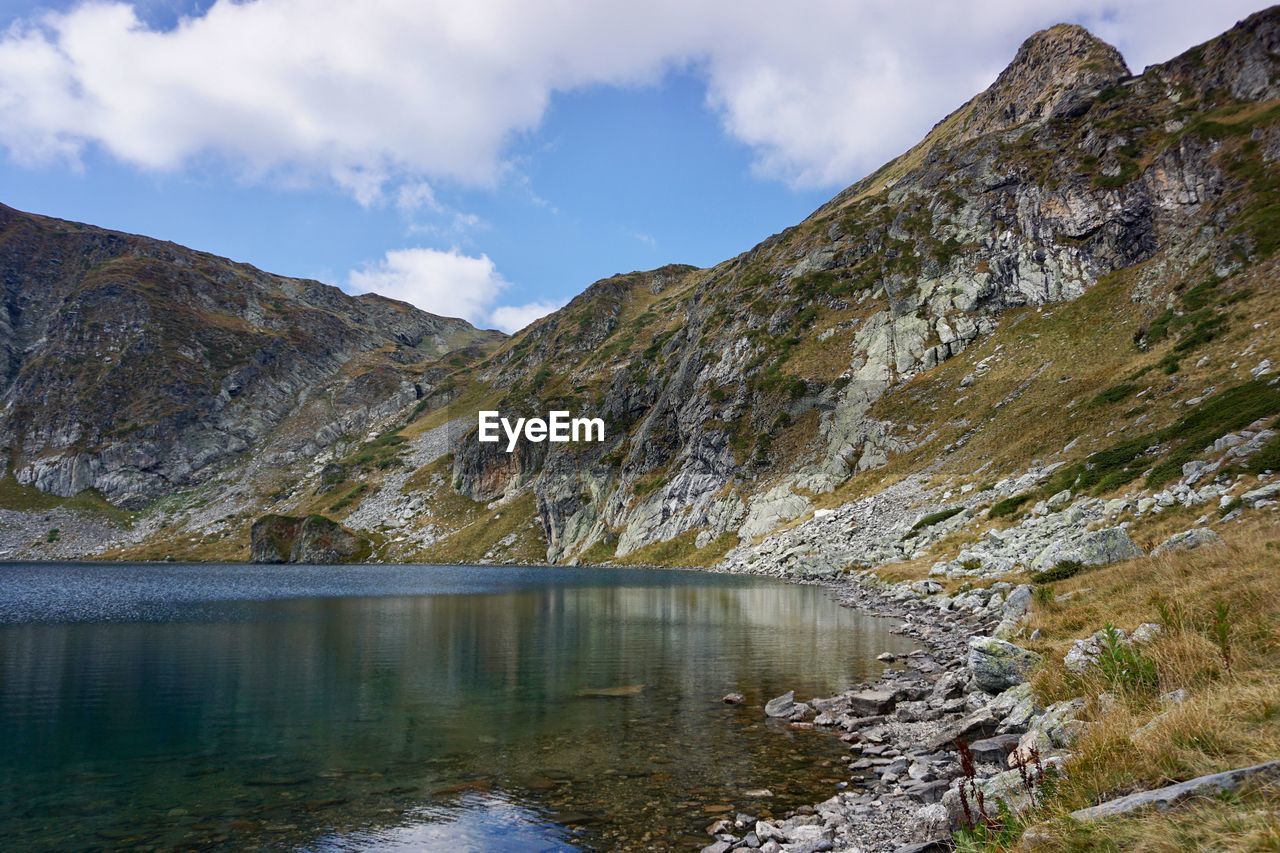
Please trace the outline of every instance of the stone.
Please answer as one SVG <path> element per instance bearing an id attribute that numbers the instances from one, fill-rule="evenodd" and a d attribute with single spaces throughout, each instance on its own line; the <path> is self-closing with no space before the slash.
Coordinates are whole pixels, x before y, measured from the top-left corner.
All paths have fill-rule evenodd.
<path id="1" fill-rule="evenodd" d="M 1103 565 L 1142 556 L 1143 552 L 1133 541 L 1125 529 L 1119 526 L 1088 532 L 1073 541 L 1055 542 L 1047 547 L 1033 560 L 1031 568 L 1038 571 L 1047 569 L 1066 561 L 1074 561 L 1086 565 Z"/>
<path id="2" fill-rule="evenodd" d="M 1265 783 L 1280 779 L 1280 761 L 1272 761 L 1226 772 L 1197 777 L 1183 782 L 1153 790 L 1139 792 L 1072 812 L 1071 818 L 1085 823 L 1129 813 L 1144 808 L 1167 809 L 1191 797 L 1211 796 L 1223 792 L 1235 790 L 1245 783 Z"/>
<path id="3" fill-rule="evenodd" d="M 991 637 L 970 637 L 968 663 L 978 687 L 988 693 L 995 694 L 1026 680 L 1029 673 L 1040 661 L 1040 656 L 1006 641 Z"/>
<path id="4" fill-rule="evenodd" d="M 1089 637 L 1074 641 L 1072 646 L 1064 658 L 1064 665 L 1071 673 L 1080 674 L 1097 663 L 1101 655 L 1106 636 L 1106 631 L 1099 631 Z M 1116 629 L 1116 636 L 1122 641 L 1127 640 L 1127 633 L 1120 629 Z"/>
<path id="5" fill-rule="evenodd" d="M 908 839 L 914 841 L 929 841 L 949 837 L 951 828 L 949 812 L 940 802 L 916 810 L 906 824 L 904 835 Z"/>
<path id="6" fill-rule="evenodd" d="M 1280 499 L 1280 482 L 1276 482 L 1241 494 L 1241 500 L 1244 505 L 1250 507 L 1255 507 L 1259 504 L 1268 501 Z"/>
<path id="7" fill-rule="evenodd" d="M 849 702 L 849 712 L 859 716 L 870 716 L 886 714 L 893 710 L 895 703 L 894 693 L 882 690 L 863 690 L 846 694 Z"/>
<path id="8" fill-rule="evenodd" d="M 754 832 L 759 840 L 763 843 L 771 841 L 776 841 L 780 843 L 787 841 L 787 835 L 775 825 L 767 821 L 760 820 L 755 823 Z"/>
<path id="9" fill-rule="evenodd" d="M 1205 545 L 1218 544 L 1223 540 L 1211 529 L 1204 527 L 1197 527 L 1172 535 L 1158 546 L 1150 553 L 1155 556 L 1181 550 L 1191 550 Z"/>
<path id="10" fill-rule="evenodd" d="M 320 515 L 297 517 L 271 514 L 260 517 L 251 528 L 251 561 L 257 563 L 298 563 L 321 564 L 363 562 L 372 556 L 373 544 L 368 538 L 352 532 L 340 524 Z"/>
<path id="11" fill-rule="evenodd" d="M 1005 764 L 1009 755 L 1019 744 L 1021 736 L 1017 734 L 1001 734 L 971 742 L 969 747 L 975 759 L 982 763 Z"/>
<path id="12" fill-rule="evenodd" d="M 769 701 L 765 707 L 765 712 L 768 717 L 775 718 L 790 718 L 796 707 L 794 690 L 788 692 Z"/>
<path id="13" fill-rule="evenodd" d="M 1056 493 L 1045 502 L 1046 509 L 1051 512 L 1055 512 L 1064 508 L 1070 503 L 1072 496 L 1072 492 L 1068 489 Z"/>
<path id="14" fill-rule="evenodd" d="M 729 705 L 742 705 L 746 700 L 744 695 L 740 693 L 729 693 L 722 698 L 722 702 Z"/>

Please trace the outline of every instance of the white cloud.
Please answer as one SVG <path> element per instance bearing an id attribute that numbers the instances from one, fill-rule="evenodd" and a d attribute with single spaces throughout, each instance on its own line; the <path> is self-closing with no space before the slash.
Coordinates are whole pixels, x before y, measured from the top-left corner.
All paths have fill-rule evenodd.
<path id="1" fill-rule="evenodd" d="M 485 322 L 494 303 L 507 284 L 488 255 L 476 257 L 464 255 L 455 250 L 443 251 L 425 248 L 410 248 L 390 251 L 379 261 L 349 275 L 350 288 L 357 293 L 372 292 L 410 303 L 422 309 L 438 315 L 463 318 L 474 324 Z"/>
<path id="2" fill-rule="evenodd" d="M 264 0 L 215 3 L 208 11 L 163 31 L 149 29 L 127 3 L 92 0 L 67 11 L 27 19 L 0 35 L 0 144 L 21 162 L 77 161 L 87 146 L 97 146 L 124 162 L 155 170 L 178 170 L 195 159 L 224 161 L 245 179 L 330 180 L 366 205 L 390 198 L 429 205 L 429 182 L 445 179 L 483 186 L 503 176 L 510 142 L 540 123 L 553 94 L 592 86 L 651 84 L 672 67 L 691 68 L 706 78 L 709 102 L 729 134 L 753 147 L 758 172 L 802 185 L 839 185 L 863 174 L 915 141 L 932 123 L 990 81 L 1029 32 L 1059 20 L 1078 21 L 1116 42 L 1137 69 L 1217 33 L 1258 6 L 1261 0 L 1131 0 L 975 0 L 962 4 L 898 0 L 812 0 L 787 4 L 758 0 L 651 0 L 643 5 L 625 0 L 468 0 Z"/>
<path id="3" fill-rule="evenodd" d="M 409 303 L 436 315 L 462 318 L 480 327 L 495 327 L 507 332 L 514 332 L 560 307 L 561 303 L 542 301 L 514 306 L 496 304 L 509 285 L 488 255 L 468 256 L 454 249 L 446 251 L 427 248 L 407 248 L 387 252 L 381 260 L 349 273 L 349 289 L 357 294 L 371 292 Z"/>
<path id="4" fill-rule="evenodd" d="M 495 327 L 505 332 L 511 333 L 522 329 L 541 317 L 545 316 L 562 307 L 562 303 L 543 301 L 538 301 L 516 306 L 501 306 L 491 311 L 490 320 Z"/>

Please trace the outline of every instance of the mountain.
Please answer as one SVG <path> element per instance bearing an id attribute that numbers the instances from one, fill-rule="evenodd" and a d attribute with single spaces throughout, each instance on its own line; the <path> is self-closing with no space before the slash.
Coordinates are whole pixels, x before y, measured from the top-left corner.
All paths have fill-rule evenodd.
<path id="1" fill-rule="evenodd" d="M 1139 485 L 1155 493 L 1169 467 L 1189 462 L 1200 449 L 1164 432 L 1234 388 L 1253 388 L 1280 354 L 1273 330 L 1279 201 L 1274 160 L 1280 153 L 1279 11 L 1270 9 L 1174 59 L 1133 76 L 1116 50 L 1075 25 L 1059 25 L 1031 36 L 991 86 L 941 121 L 918 145 L 836 196 L 803 222 L 712 268 L 672 266 L 597 281 L 562 309 L 505 340 L 375 297 L 348 297 L 329 287 L 279 278 L 175 247 L 5 211 L 3 264 L 9 323 L 3 427 L 16 480 L 64 498 L 91 487 L 113 503 L 142 510 L 125 525 L 77 539 L 69 505 L 58 505 L 59 542 L 8 540 L 15 553 L 246 558 L 250 525 L 262 514 L 325 515 L 374 538 L 381 559 L 737 564 L 836 509 L 890 495 L 896 503 L 851 526 L 840 560 L 932 560 L 939 555 L 929 536 L 861 541 L 856 530 L 948 509 L 945 494 L 1004 499 L 1029 472 L 1058 471 L 1057 486 L 1108 496 Z M 560 409 L 607 420 L 606 442 L 592 444 L 521 444 L 515 452 L 475 440 L 477 408 L 515 417 Z M 1118 466 L 1100 468 L 1095 456 L 1138 434 L 1152 441 Z M 1273 413 L 1264 402 L 1245 423 L 1204 416 L 1225 434 Z M 799 541 L 791 562 L 816 561 L 817 544 Z M 46 500 L 16 487 L 10 505 Z"/>
<path id="2" fill-rule="evenodd" d="M 438 317 L 375 295 L 353 297 L 318 282 L 285 278 L 173 244 L 27 214 L 0 205 L 0 274 L 4 288 L 0 312 L 0 464 L 6 474 L 51 495 L 69 497 L 91 489 L 119 507 L 138 508 L 202 483 L 251 452 L 265 465 L 313 455 L 403 409 L 421 395 L 415 379 L 430 365 L 449 353 L 476 352 L 501 340 L 501 333 L 478 331 L 464 321 Z"/>

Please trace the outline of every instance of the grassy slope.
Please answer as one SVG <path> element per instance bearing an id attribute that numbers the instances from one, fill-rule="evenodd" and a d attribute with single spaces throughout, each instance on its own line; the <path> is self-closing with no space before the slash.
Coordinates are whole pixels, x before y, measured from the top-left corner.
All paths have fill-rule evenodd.
<path id="1" fill-rule="evenodd" d="M 1224 544 L 1158 557 L 1142 558 L 1097 569 L 1046 586 L 1036 597 L 1031 626 L 1042 633 L 1030 646 L 1048 661 L 1032 683 L 1044 703 L 1083 695 L 1091 700 L 1083 718 L 1089 721 L 1064 778 L 1038 810 L 1017 820 L 1013 832 L 969 847 L 990 850 L 1018 849 L 1018 832 L 1031 825 L 1038 849 L 1087 850 L 1275 850 L 1280 842 L 1280 789 L 1273 787 L 1198 800 L 1168 812 L 1146 812 L 1084 826 L 1068 818 L 1068 812 L 1135 791 L 1274 759 L 1280 752 L 1280 522 L 1271 516 L 1224 528 Z M 1153 682 L 1090 670 L 1083 676 L 1068 673 L 1061 662 L 1072 641 L 1110 624 L 1129 631 L 1144 622 L 1160 623 L 1164 631 L 1146 652 L 1157 676 Z M 1177 706 L 1161 702 L 1160 695 L 1178 689 L 1188 690 L 1189 698 Z"/>

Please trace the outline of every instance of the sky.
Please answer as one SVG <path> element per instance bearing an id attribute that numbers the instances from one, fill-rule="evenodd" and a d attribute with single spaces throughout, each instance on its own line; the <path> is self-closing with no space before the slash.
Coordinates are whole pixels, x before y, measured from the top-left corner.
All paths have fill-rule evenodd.
<path id="1" fill-rule="evenodd" d="M 19 209 L 162 238 L 288 275 L 320 279 L 354 293 L 374 291 L 483 326 L 512 331 L 559 307 L 599 277 L 671 263 L 714 264 L 799 221 L 838 191 L 912 145 L 938 120 L 991 82 L 1031 32 L 1060 21 L 1078 22 L 1119 48 L 1135 72 L 1216 35 L 1262 5 L 1234 0 L 971 0 L 965 3 L 910 0 L 538 0 L 140 0 L 0 0 L 0 201 Z"/>

